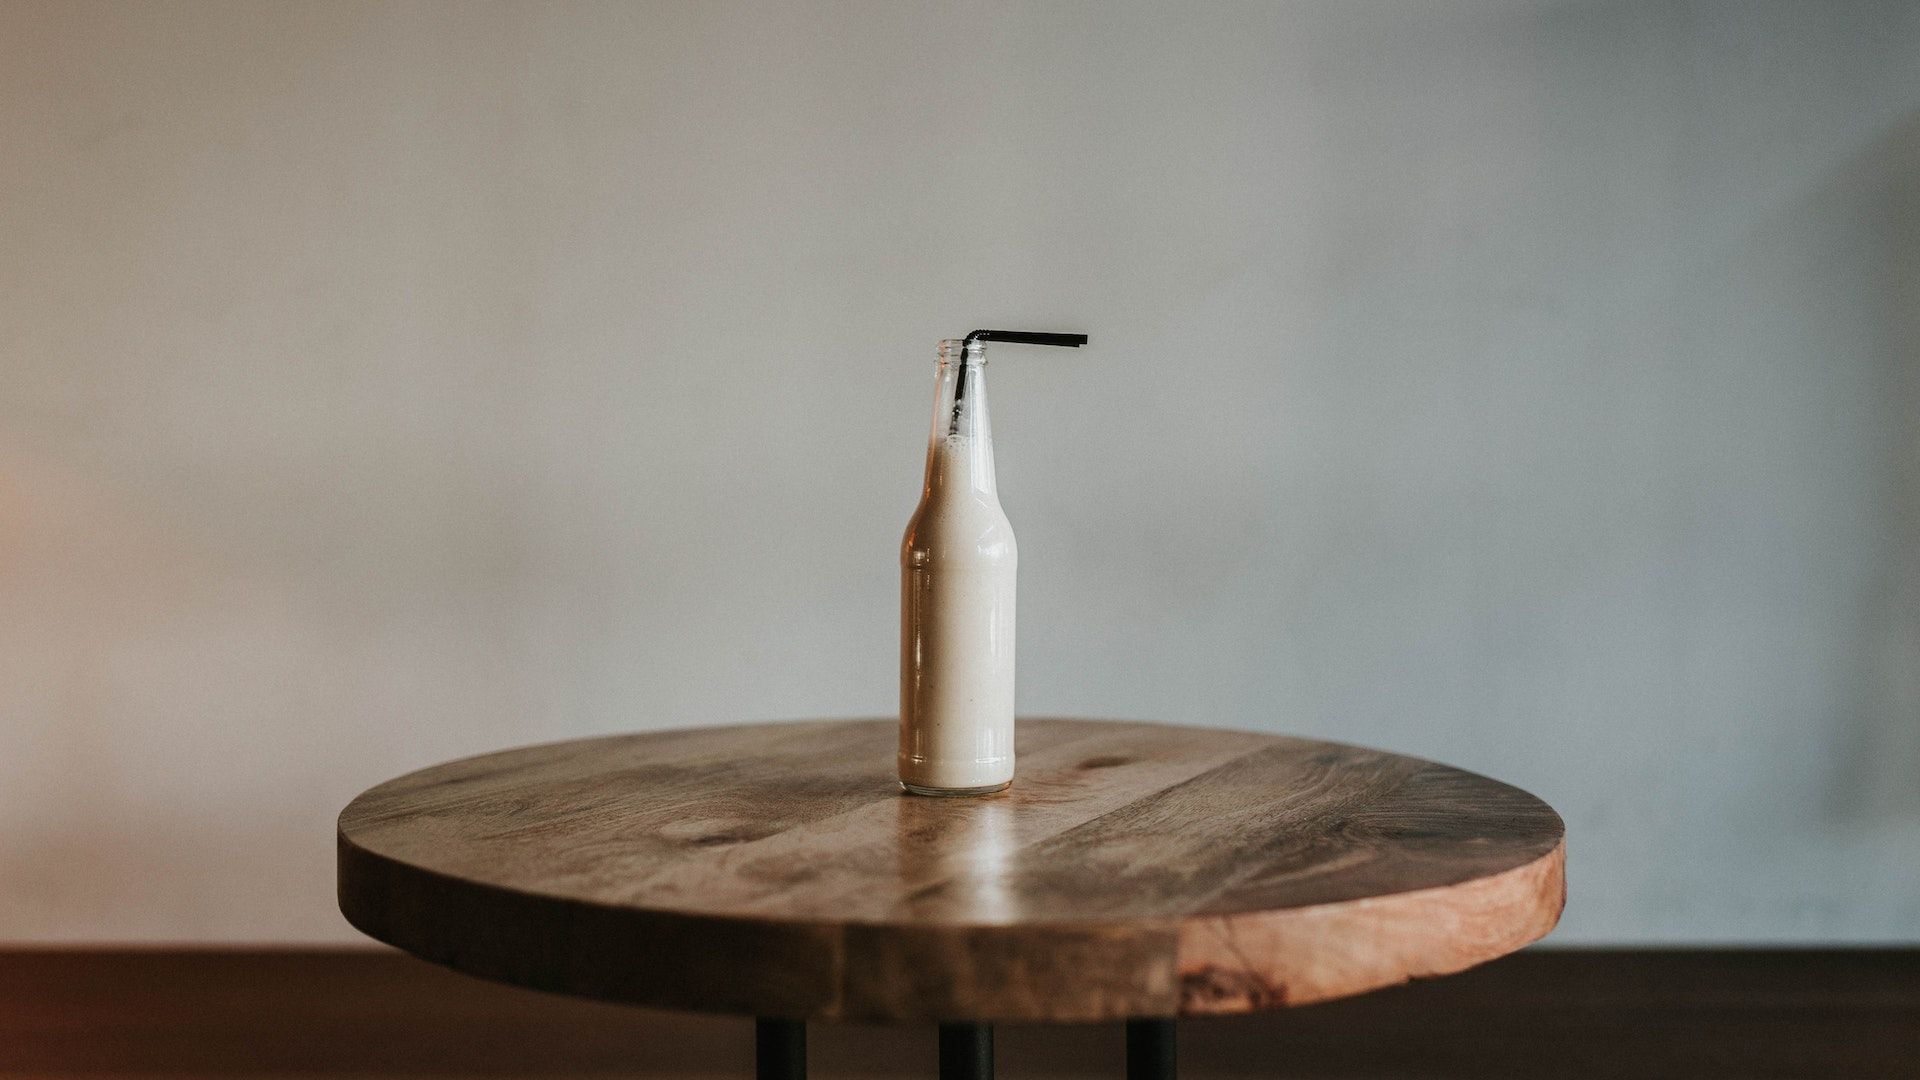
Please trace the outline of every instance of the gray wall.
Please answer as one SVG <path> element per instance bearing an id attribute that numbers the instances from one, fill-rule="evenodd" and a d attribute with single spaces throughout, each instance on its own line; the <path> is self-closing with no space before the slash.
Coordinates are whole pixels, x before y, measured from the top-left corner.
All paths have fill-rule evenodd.
<path id="1" fill-rule="evenodd" d="M 991 377 L 1004 499 L 1022 541 L 1021 701 L 1024 711 L 1108 714 L 1326 735 L 1445 759 L 1529 786 L 1564 810 L 1573 840 L 1564 942 L 1912 941 L 1920 932 L 1920 10 L 1912 5 L 1577 3 L 563 5 L 9 3 L 0 18 L 0 939 L 351 940 L 331 904 L 331 815 L 362 786 L 446 756 L 581 733 L 894 708 L 896 543 L 917 491 L 936 339 L 983 324 L 1090 329 L 1092 351 L 1000 353 Z"/>

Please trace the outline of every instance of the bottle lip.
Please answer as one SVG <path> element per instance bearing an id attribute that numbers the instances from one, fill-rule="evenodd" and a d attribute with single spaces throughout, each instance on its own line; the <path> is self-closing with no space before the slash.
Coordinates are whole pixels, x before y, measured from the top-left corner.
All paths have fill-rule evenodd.
<path id="1" fill-rule="evenodd" d="M 984 362 L 986 341 L 977 340 L 957 339 L 943 339 L 938 344 L 938 356 L 943 362 L 964 356 L 966 360 Z"/>

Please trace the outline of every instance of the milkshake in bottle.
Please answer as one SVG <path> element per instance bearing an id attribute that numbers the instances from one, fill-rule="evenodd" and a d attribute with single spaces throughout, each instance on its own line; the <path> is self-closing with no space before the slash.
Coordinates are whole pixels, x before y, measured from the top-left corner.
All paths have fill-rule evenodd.
<path id="1" fill-rule="evenodd" d="M 1083 344 L 1085 336 L 978 330 L 966 339 L 940 343 L 934 415 L 921 500 L 908 526 L 902 547 L 901 717 L 898 761 L 900 781 L 909 792 L 929 795 L 981 795 L 1008 787 L 1014 772 L 1016 541 L 998 497 L 984 376 L 986 340 L 1065 345 Z"/>

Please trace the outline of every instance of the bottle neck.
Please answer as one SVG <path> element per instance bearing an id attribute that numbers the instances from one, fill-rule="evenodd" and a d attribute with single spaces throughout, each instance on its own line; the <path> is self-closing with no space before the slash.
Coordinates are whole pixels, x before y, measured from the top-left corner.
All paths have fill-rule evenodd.
<path id="1" fill-rule="evenodd" d="M 928 494 L 944 491 L 968 491 L 988 495 L 997 494 L 985 378 L 986 363 L 984 342 L 951 340 L 940 343 L 935 402 L 927 462 L 925 489 Z"/>

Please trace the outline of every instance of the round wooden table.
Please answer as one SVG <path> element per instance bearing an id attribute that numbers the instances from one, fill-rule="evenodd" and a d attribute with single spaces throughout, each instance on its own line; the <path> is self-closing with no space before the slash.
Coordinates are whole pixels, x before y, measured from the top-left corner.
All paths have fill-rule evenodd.
<path id="1" fill-rule="evenodd" d="M 653 1006 L 757 1015 L 762 1077 L 803 1073 L 805 1021 L 939 1021 L 943 1077 L 980 1077 L 991 1071 L 991 1021 L 1128 1021 L 1130 1076 L 1172 1076 L 1172 1018 L 1305 1004 L 1462 969 L 1510 952 L 1550 931 L 1564 905 L 1564 825 L 1546 803 L 1513 786 L 1432 762 L 1332 742 L 1146 723 L 1024 717 L 1019 724 L 1019 773 L 1010 791 L 973 799 L 905 796 L 895 780 L 893 720 L 842 720 L 663 731 L 519 748 L 434 766 L 371 788 L 342 811 L 338 827 L 339 904 L 348 921 L 374 938 L 473 975 L 553 991 Z"/>

